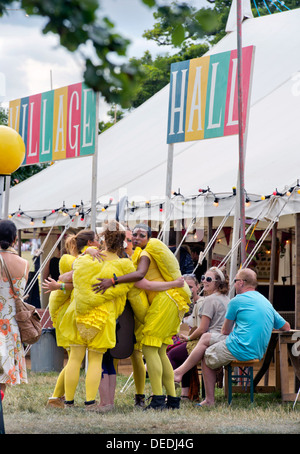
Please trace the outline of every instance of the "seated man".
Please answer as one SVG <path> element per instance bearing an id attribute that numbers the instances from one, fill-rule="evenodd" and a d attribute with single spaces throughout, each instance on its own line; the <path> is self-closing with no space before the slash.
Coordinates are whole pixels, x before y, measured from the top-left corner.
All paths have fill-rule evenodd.
<path id="1" fill-rule="evenodd" d="M 257 283 L 256 273 L 250 269 L 241 269 L 238 272 L 234 281 L 235 289 L 237 295 L 229 302 L 223 326 L 220 334 L 204 333 L 199 342 L 199 349 L 195 348 L 189 358 L 193 357 L 194 365 L 202 359 L 202 370 L 206 395 L 205 400 L 197 405 L 202 406 L 210 406 L 214 405 L 214 394 L 216 379 L 216 371 L 219 367 L 224 366 L 235 360 L 243 361 L 257 359 L 262 359 L 268 346 L 271 335 L 273 329 L 279 329 L 283 331 L 290 331 L 290 325 L 275 310 L 271 304 L 263 295 L 256 291 Z M 190 362 L 189 367 L 193 366 Z"/>

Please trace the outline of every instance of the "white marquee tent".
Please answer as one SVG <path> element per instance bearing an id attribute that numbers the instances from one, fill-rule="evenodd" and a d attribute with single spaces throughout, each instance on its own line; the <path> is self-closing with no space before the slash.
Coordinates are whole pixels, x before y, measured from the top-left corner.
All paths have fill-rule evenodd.
<path id="1" fill-rule="evenodd" d="M 272 195 L 276 189 L 282 195 L 291 187 L 296 187 L 300 171 L 300 9 L 244 20 L 242 30 L 242 47 L 252 45 L 256 46 L 251 101 L 246 149 L 245 172 L 245 189 L 252 202 L 246 213 L 246 217 L 261 218 L 300 212 L 300 194 L 295 190 L 292 196 Z M 168 146 L 166 142 L 169 90 L 169 84 L 142 105 L 101 135 L 98 144 L 98 165 L 97 200 L 99 204 L 97 220 L 102 221 L 110 216 L 114 217 L 117 202 L 124 196 L 128 196 L 128 218 L 142 218 L 146 216 L 145 201 L 150 201 L 151 215 L 154 219 L 163 218 L 158 204 L 165 199 Z M 236 186 L 238 171 L 238 136 L 179 143 L 174 145 L 173 190 L 184 195 L 174 197 L 177 203 L 172 216 L 190 218 L 200 213 L 214 217 L 224 216 L 234 207 L 235 199 L 232 195 L 232 187 Z M 83 208 L 86 213 L 84 222 L 80 216 L 75 217 L 74 226 L 81 226 L 86 222 L 91 204 L 92 156 L 69 160 L 59 161 L 34 176 L 10 189 L 9 212 L 20 229 L 28 228 L 33 218 L 36 227 L 50 226 L 54 223 L 62 225 L 68 223 L 69 217 L 50 212 L 65 205 L 73 214 L 80 209 L 71 207 L 83 203 Z M 236 32 L 230 32 L 207 53 L 212 54 L 237 48 Z M 219 207 L 214 207 L 213 202 L 216 195 L 219 199 Z M 108 205 L 111 198 L 114 202 L 103 212 L 103 206 Z M 211 189 L 203 195 L 198 189 Z M 261 195 L 271 195 L 261 202 Z M 132 205 L 141 207 L 136 210 Z"/>

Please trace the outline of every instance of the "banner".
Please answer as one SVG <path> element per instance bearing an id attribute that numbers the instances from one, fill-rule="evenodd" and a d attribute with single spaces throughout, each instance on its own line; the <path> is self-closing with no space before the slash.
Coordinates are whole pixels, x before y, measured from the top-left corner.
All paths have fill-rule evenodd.
<path id="1" fill-rule="evenodd" d="M 96 93 L 81 82 L 72 85 L 43 93 L 11 101 L 9 105 L 9 126 L 17 131 L 21 136 L 25 144 L 26 152 L 22 166 L 95 154 L 96 128 Z"/>
<path id="2" fill-rule="evenodd" d="M 238 134 L 238 95 L 237 60 L 237 49 L 221 53 L 176 63 L 171 65 L 167 144 Z M 254 46 L 242 48 L 242 60 L 243 112 L 243 127 L 245 130 L 254 54 Z"/>

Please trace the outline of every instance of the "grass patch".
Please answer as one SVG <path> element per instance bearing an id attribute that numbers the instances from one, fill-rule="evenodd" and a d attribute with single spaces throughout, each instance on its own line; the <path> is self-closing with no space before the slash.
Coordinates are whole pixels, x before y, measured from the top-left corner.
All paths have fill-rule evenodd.
<path id="1" fill-rule="evenodd" d="M 45 373 L 35 373 L 28 370 L 28 384 L 7 389 L 3 405 L 5 430 L 6 434 L 154 434 L 284 434 L 300 434 L 300 402 L 293 411 L 293 403 L 282 403 L 279 394 L 255 394 L 253 404 L 251 404 L 249 395 L 234 394 L 232 403 L 229 407 L 222 388 L 216 390 L 216 405 L 212 408 L 200 408 L 189 402 L 183 402 L 179 411 L 143 411 L 134 407 L 134 395 L 135 391 L 133 385 L 124 393 L 120 392 L 128 377 L 121 375 L 117 375 L 117 384 L 115 404 L 115 408 L 112 412 L 101 415 L 84 411 L 85 392 L 84 387 L 84 375 L 82 371 L 75 398 L 75 409 L 47 409 L 45 405 L 54 388 L 58 374 L 53 372 Z M 151 391 L 150 385 L 147 379 L 146 388 L 146 395 L 150 397 Z"/>

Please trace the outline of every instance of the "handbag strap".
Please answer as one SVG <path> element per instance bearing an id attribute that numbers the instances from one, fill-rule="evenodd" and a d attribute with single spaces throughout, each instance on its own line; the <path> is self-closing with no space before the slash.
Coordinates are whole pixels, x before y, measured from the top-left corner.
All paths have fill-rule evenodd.
<path id="1" fill-rule="evenodd" d="M 3 258 L 1 253 L 0 255 L 0 259 L 3 270 L 4 270 L 10 284 L 12 292 L 13 292 L 15 296 L 18 296 L 13 285 L 13 284 L 12 280 L 11 275 L 8 269 L 4 259 Z"/>

